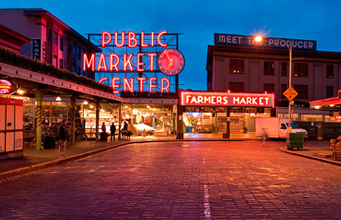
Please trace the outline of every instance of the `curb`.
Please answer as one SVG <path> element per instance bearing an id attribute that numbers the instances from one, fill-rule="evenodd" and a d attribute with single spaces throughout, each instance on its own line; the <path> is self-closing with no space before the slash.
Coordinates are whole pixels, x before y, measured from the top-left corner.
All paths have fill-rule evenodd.
<path id="1" fill-rule="evenodd" d="M 141 141 L 137 141 L 122 143 L 105 147 L 94 150 L 79 154 L 67 157 L 68 158 L 58 159 L 26 167 L 24 167 L 9 171 L 1 173 L 0 174 L 0 180 L 13 177 L 16 176 L 25 174 L 29 172 L 35 171 L 53 166 L 58 165 L 76 160 L 89 156 L 105 151 L 111 149 L 127 145 L 133 144 L 146 143 L 167 142 L 189 142 L 200 141 L 204 142 L 209 141 L 240 141 L 251 140 L 249 139 L 216 139 L 206 140 L 186 139 L 176 139 L 172 140 L 155 140 Z"/>
<path id="2" fill-rule="evenodd" d="M 341 162 L 332 160 L 325 159 L 321 157 L 312 156 L 299 153 L 293 152 L 295 151 L 290 151 L 284 148 L 280 148 L 281 151 L 286 153 L 299 156 L 311 159 L 316 160 L 323 162 L 326 162 L 334 165 L 341 166 Z"/>

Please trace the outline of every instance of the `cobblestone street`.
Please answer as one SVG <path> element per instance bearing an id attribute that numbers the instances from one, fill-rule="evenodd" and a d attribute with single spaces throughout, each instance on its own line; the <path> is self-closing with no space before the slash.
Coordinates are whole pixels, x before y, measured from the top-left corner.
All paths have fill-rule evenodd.
<path id="1" fill-rule="evenodd" d="M 261 141 L 231 141 L 227 142 L 209 141 L 196 142 L 173 142 L 134 144 L 109 150 L 99 154 L 66 164 L 37 171 L 0 183 L 0 219 L 139 219 L 341 219 L 341 167 L 331 164 L 283 153 L 278 149 L 285 146 L 285 142 L 270 141 L 267 147 L 262 147 Z"/>

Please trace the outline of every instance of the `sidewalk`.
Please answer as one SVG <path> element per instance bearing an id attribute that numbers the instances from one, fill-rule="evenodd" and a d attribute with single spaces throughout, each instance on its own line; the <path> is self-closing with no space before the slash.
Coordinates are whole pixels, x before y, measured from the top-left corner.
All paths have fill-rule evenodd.
<path id="1" fill-rule="evenodd" d="M 204 135 L 200 134 L 186 134 L 184 139 L 178 140 L 172 135 L 166 137 L 146 136 L 148 137 L 138 136 L 132 136 L 130 140 L 124 139 L 113 141 L 108 140 L 107 142 L 103 141 L 85 141 L 77 142 L 73 145 L 68 145 L 66 149 L 66 155 L 69 157 L 64 159 L 59 159 L 57 149 L 46 149 L 38 152 L 35 148 L 24 148 L 23 152 L 24 156 L 23 158 L 4 160 L 0 161 L 0 180 L 23 174 L 31 171 L 40 169 L 85 157 L 99 152 L 133 143 L 156 142 L 179 141 L 236 141 L 247 140 L 239 136 L 233 136 L 229 139 L 222 138 L 221 134 Z M 284 141 L 281 151 L 292 154 L 339 165 L 341 165 L 341 162 L 335 161 L 331 158 L 331 153 L 329 141 L 306 141 L 302 151 L 294 150 L 287 150 Z M 250 140 L 258 140 L 256 137 Z"/>
<path id="2" fill-rule="evenodd" d="M 333 160 L 331 151 L 330 146 L 330 142 L 329 140 L 317 141 L 313 141 L 309 140 L 304 142 L 304 145 L 302 151 L 297 150 L 296 148 L 293 150 L 289 150 L 285 147 L 280 148 L 280 150 L 286 153 L 292 154 L 308 158 L 330 163 L 341 166 L 341 161 L 337 161 Z"/>

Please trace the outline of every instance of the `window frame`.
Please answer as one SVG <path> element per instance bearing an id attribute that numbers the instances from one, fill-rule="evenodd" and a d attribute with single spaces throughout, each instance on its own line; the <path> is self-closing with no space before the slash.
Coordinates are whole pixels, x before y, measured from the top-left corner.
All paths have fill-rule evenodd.
<path id="1" fill-rule="evenodd" d="M 229 74 L 244 74 L 244 70 L 245 64 L 243 59 L 230 59 L 229 62 Z"/>
<path id="2" fill-rule="evenodd" d="M 264 61 L 263 67 L 264 67 L 263 75 L 270 76 L 274 76 L 275 74 L 275 62 L 273 61 Z"/>

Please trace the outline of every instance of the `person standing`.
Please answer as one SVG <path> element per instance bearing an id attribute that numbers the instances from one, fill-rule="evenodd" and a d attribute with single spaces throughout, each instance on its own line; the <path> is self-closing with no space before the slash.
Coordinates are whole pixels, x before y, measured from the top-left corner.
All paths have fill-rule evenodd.
<path id="1" fill-rule="evenodd" d="M 67 123 L 67 121 L 65 120 L 63 120 L 61 125 L 59 129 L 59 158 L 67 158 L 67 156 L 65 154 L 66 146 L 67 142 L 67 138 L 68 134 L 66 125 Z"/>
<path id="2" fill-rule="evenodd" d="M 106 133 L 106 127 L 104 122 L 103 121 L 102 126 L 101 128 L 103 133 Z"/>
<path id="3" fill-rule="evenodd" d="M 116 127 L 113 121 L 112 124 L 110 128 L 111 132 L 111 142 L 113 138 L 115 142 L 115 137 Z"/>

